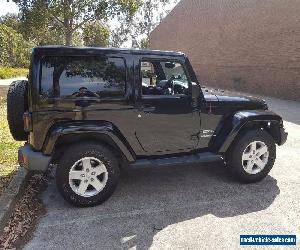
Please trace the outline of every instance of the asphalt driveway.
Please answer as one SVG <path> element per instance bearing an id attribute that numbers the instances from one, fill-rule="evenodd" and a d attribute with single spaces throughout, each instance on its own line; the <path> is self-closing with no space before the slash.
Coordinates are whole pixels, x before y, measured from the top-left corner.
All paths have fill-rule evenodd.
<path id="1" fill-rule="evenodd" d="M 111 199 L 101 206 L 81 209 L 72 207 L 61 198 L 56 189 L 54 179 L 50 183 L 48 189 L 43 193 L 43 198 L 47 211 L 38 224 L 32 240 L 24 248 L 26 249 L 169 249 L 258 249 L 239 246 L 239 234 L 296 234 L 298 238 L 298 249 L 300 236 L 300 102 L 289 101 L 272 98 L 266 98 L 271 109 L 283 116 L 289 135 L 287 143 L 278 149 L 276 163 L 270 175 L 263 181 L 259 183 L 246 185 L 238 184 L 232 180 L 225 167 L 217 164 L 135 169 L 127 170 L 121 177 L 119 185 Z M 291 249 L 290 247 L 272 247 L 259 247 L 259 249 Z"/>

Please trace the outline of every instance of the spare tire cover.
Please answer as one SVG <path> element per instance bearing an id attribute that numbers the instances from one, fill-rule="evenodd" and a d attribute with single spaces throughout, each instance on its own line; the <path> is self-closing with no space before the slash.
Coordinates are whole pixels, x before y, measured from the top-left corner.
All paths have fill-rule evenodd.
<path id="1" fill-rule="evenodd" d="M 7 95 L 7 118 L 10 131 L 14 139 L 19 141 L 23 141 L 27 140 L 28 134 L 28 133 L 24 131 L 23 116 L 24 112 L 28 110 L 27 89 L 28 81 L 24 80 L 18 80 L 20 81 L 16 81 L 12 82 L 9 88 Z"/>

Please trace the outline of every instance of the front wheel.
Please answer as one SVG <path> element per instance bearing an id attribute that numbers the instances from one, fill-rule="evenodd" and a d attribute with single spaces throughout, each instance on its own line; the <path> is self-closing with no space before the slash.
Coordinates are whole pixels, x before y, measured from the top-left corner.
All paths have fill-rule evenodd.
<path id="1" fill-rule="evenodd" d="M 117 185 L 119 174 L 118 162 L 113 153 L 104 145 L 92 143 L 85 143 L 73 145 L 66 150 L 59 162 L 56 172 L 56 178 L 57 186 L 64 199 L 76 206 L 94 206 L 102 203 L 110 197 L 114 191 Z"/>
<path id="2" fill-rule="evenodd" d="M 250 183 L 259 181 L 266 177 L 272 168 L 274 164 L 276 156 L 276 147 L 275 143 L 273 139 L 266 131 L 259 129 L 255 130 L 252 130 L 245 132 L 237 138 L 233 144 L 230 148 L 226 155 L 227 164 L 229 169 L 236 179 L 242 182 L 246 183 Z"/>

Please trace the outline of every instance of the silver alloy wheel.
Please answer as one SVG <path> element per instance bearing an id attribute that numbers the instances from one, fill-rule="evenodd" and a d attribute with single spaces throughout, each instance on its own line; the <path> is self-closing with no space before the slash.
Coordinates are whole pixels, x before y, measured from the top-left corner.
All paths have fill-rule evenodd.
<path id="1" fill-rule="evenodd" d="M 96 195 L 103 190 L 106 184 L 108 177 L 108 172 L 106 167 L 103 162 L 96 158 L 92 157 L 85 157 L 75 162 L 71 168 L 69 174 L 69 184 L 72 190 L 77 194 L 83 197 L 91 197 Z"/>
<path id="2" fill-rule="evenodd" d="M 263 142 L 259 141 L 254 141 L 249 144 L 243 152 L 242 157 L 242 164 L 245 171 L 250 174 L 256 174 L 260 172 L 264 169 L 268 162 L 269 157 L 269 153 L 267 145 Z"/>

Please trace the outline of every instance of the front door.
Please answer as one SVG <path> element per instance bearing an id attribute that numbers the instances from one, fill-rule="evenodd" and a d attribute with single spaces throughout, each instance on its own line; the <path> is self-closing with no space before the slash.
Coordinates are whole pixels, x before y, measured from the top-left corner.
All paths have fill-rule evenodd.
<path id="1" fill-rule="evenodd" d="M 185 69 L 183 64 L 177 61 L 150 59 L 141 61 L 140 67 L 141 75 L 140 83 L 142 88 L 142 94 L 137 105 L 137 113 L 136 136 L 139 142 L 144 150 L 146 155 L 170 154 L 190 151 L 196 148 L 199 139 L 200 125 L 200 113 L 198 107 L 194 105 L 195 101 L 192 98 L 191 87 L 191 83 Z"/>

